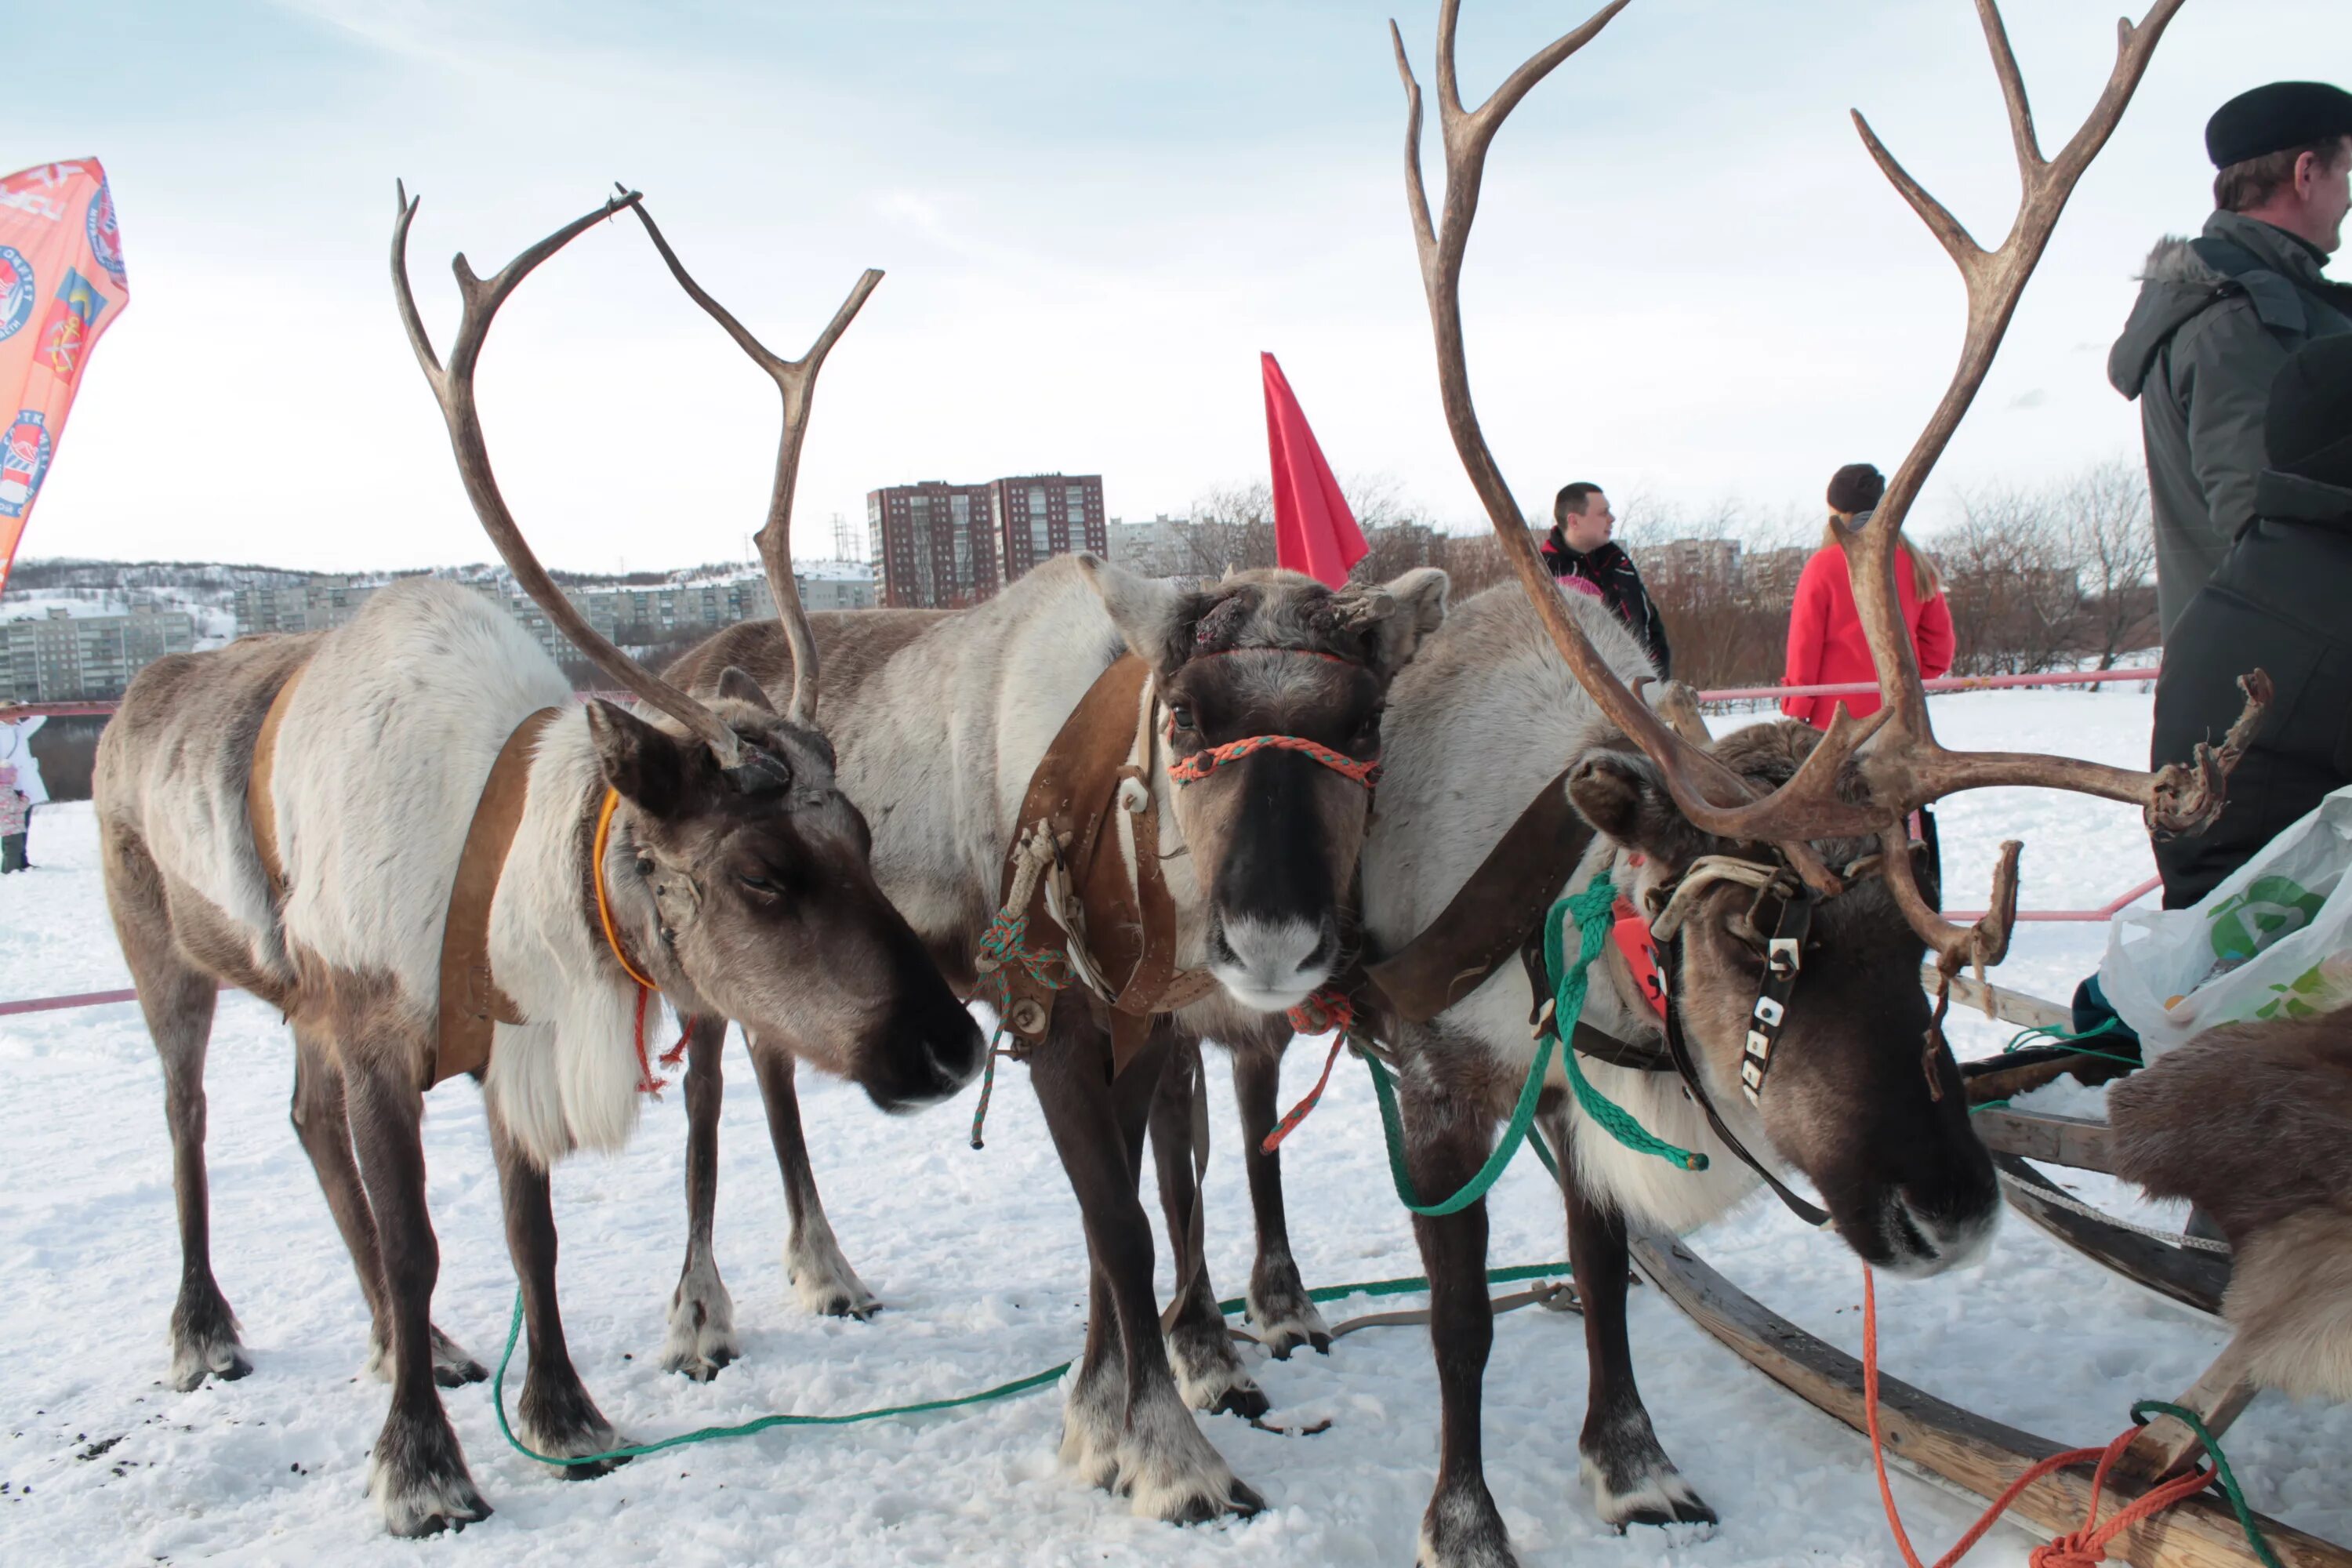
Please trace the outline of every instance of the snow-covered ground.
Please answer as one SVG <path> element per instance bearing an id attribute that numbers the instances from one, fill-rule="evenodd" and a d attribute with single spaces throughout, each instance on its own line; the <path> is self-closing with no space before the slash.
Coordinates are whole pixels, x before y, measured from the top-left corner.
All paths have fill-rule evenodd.
<path id="1" fill-rule="evenodd" d="M 367 1321 L 341 1246 L 286 1120 L 291 1050 L 265 1005 L 234 994 L 222 1000 L 209 1071 L 214 1260 L 257 1363 L 249 1379 L 178 1394 L 161 1384 L 178 1258 L 159 1073 L 134 1007 L 0 1019 L 0 1562 L 84 1565 L 208 1559 L 251 1563 L 738 1564 L 1402 1563 L 1434 1474 L 1437 1396 L 1423 1332 L 1380 1330 L 1256 1372 L 1285 1422 L 1332 1421 L 1321 1436 L 1280 1436 L 1218 1417 L 1205 1430 L 1271 1506 L 1255 1521 L 1183 1530 L 1144 1521 L 1057 1468 L 1055 1392 L 950 1414 L 672 1450 L 591 1482 L 567 1485 L 503 1446 L 483 1386 L 446 1397 L 493 1519 L 420 1547 L 385 1537 L 361 1489 L 385 1392 L 361 1374 Z M 1085 1260 L 1076 1214 L 1019 1068 L 1003 1074 L 982 1152 L 965 1147 L 971 1099 L 914 1119 L 886 1119 L 844 1085 L 803 1080 L 803 1110 L 832 1216 L 853 1262 L 889 1308 L 870 1324 L 812 1320 L 791 1306 L 779 1256 L 787 1220 L 751 1073 L 730 1058 L 718 1247 L 745 1337 L 745 1358 L 704 1387 L 656 1370 L 665 1307 L 681 1255 L 683 1113 L 677 1092 L 653 1106 L 625 1156 L 574 1160 L 555 1177 L 572 1352 L 605 1413 L 637 1440 L 773 1411 L 838 1412 L 971 1391 L 1065 1361 L 1081 1340 Z M 1486 1474 L 1526 1563 L 1874 1564 L 1894 1561 L 1862 1439 L 1750 1372 L 1651 1290 L 1638 1290 L 1633 1321 L 1643 1386 L 1664 1442 L 1725 1522 L 1696 1544 L 1603 1530 L 1576 1480 L 1585 1366 L 1577 1320 L 1527 1310 L 1500 1319 L 1486 1386 Z M 2112 1436 L 2134 1397 L 2179 1393 L 2220 1348 L 2221 1338 L 2011 1222 L 1983 1268 L 1884 1291 L 1886 1369 L 2000 1419 L 2077 1444 Z M 1370 1087 L 1348 1066 L 1285 1158 L 1294 1237 L 1310 1285 L 1418 1274 L 1408 1221 L 1391 1201 Z M 2094 905 L 2150 875 L 2148 851 L 2127 809 L 2076 798 L 1986 792 L 1942 808 L 1953 905 L 1981 903 L 1997 838 L 2022 837 L 2028 907 Z M 35 824 L 32 874 L 0 880 L 0 997 L 121 986 L 86 805 L 46 809 Z M 485 1361 L 498 1353 L 514 1296 L 477 1091 L 462 1080 L 433 1091 L 426 1136 L 442 1265 L 436 1319 Z M 2227 1442 L 2258 1506 L 2320 1533 L 2352 1540 L 2352 1412 L 2263 1399 Z M 1764 1300 L 1849 1351 L 1859 1349 L 1860 1272 L 1853 1256 L 1759 1203 L 1697 1236 L 1702 1253 Z M 1951 744 L 2068 751 L 2121 763 L 2144 762 L 2147 696 L 2049 692 L 1938 698 L 1937 720 Z M 1229 1088 L 1212 1065 L 1220 1148 L 1209 1178 L 1211 1267 L 1225 1294 L 1244 1281 L 1251 1239 Z M 1491 1198 L 1496 1264 L 1561 1257 L 1559 1202 L 1526 1161 Z M 2096 928 L 2030 925 L 2000 977 L 2015 988 L 2062 998 L 2100 956 Z M 1927 1485 L 1897 1479 L 1896 1492 L 1921 1545 L 1940 1550 L 1974 1511 Z M 2095 1177 L 2069 1177 L 2088 1197 L 2142 1216 L 2179 1220 Z M 1970 1561 L 2021 1565 L 2032 1538 L 2004 1527 Z M 1964 1055 L 1997 1049 L 2004 1034 L 1978 1019 L 1955 1023 Z M 1290 1056 L 1286 1094 L 1304 1092 L 1321 1053 Z"/>

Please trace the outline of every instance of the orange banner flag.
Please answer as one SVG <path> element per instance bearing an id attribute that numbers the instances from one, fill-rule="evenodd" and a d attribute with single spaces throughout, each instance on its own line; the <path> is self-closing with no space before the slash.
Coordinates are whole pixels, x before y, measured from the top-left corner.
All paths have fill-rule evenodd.
<path id="1" fill-rule="evenodd" d="M 103 168 L 95 158 L 37 165 L 0 179 L 0 593 L 4 591 L 29 513 L 53 462 L 68 415 L 96 342 L 127 305 L 128 290 L 119 229 Z"/>

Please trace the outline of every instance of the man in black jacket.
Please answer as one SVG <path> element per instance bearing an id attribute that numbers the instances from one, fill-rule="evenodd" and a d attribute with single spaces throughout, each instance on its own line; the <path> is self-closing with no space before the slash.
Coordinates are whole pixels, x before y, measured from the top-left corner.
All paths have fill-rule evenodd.
<path id="1" fill-rule="evenodd" d="M 2254 517 L 2207 584 L 2191 599 L 2166 644 L 2156 703 L 2152 763 L 2188 762 L 2196 742 L 2221 739 L 2243 707 L 2235 679 L 2252 668 L 2265 668 L 2275 687 L 2275 700 L 2229 784 L 2229 805 L 2216 825 L 2201 836 L 2158 841 L 2155 849 L 2168 910 L 2191 906 L 2332 791 L 2352 784 L 2352 334 L 2309 342 L 2285 363 L 2270 391 L 2263 430 L 2270 464 L 2256 481 Z"/>
<path id="2" fill-rule="evenodd" d="M 1555 498 L 1555 523 L 1539 550 L 1547 568 L 1564 591 L 1587 593 L 1601 598 L 1633 631 L 1663 679 L 1671 675 L 1671 652 L 1662 620 L 1628 552 L 1612 538 L 1615 521 L 1605 496 L 1597 485 L 1580 481 L 1564 486 Z"/>

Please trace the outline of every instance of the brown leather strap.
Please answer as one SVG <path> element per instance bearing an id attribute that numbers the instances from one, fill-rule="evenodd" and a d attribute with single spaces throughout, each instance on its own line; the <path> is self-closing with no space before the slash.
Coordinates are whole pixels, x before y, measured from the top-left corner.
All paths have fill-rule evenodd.
<path id="1" fill-rule="evenodd" d="M 1501 964 L 1516 954 L 1538 925 L 1594 838 L 1593 829 L 1577 814 L 1567 794 L 1565 769 L 1536 796 L 1433 923 L 1397 952 L 1364 971 L 1389 1007 L 1406 1022 L 1426 1023 L 1470 994 Z"/>
<path id="2" fill-rule="evenodd" d="M 305 666 L 298 665 L 291 670 L 275 694 L 257 733 L 247 782 L 247 806 L 248 824 L 265 875 L 273 906 L 282 902 L 287 891 L 284 869 L 278 845 L 275 805 L 271 779 L 279 729 Z"/>
<path id="3" fill-rule="evenodd" d="M 527 1021 L 492 977 L 488 946 L 491 904 L 527 802 L 530 765 L 539 737 L 562 710 L 550 706 L 530 714 L 510 732 L 491 767 L 470 822 L 447 907 L 440 957 L 438 1029 L 430 1084 L 487 1068 L 497 1023 L 519 1024 Z"/>
<path id="4" fill-rule="evenodd" d="M 1075 940 L 1115 997 L 1111 1018 L 1112 1077 L 1123 1070 L 1148 1037 L 1150 1017 L 1195 1000 L 1215 984 L 1213 977 L 1176 968 L 1176 915 L 1160 866 L 1156 805 L 1133 815 L 1135 868 L 1132 879 L 1113 823 L 1122 780 L 1136 780 L 1153 799 L 1150 779 L 1129 761 L 1139 731 L 1149 737 L 1144 706 L 1150 669 L 1139 658 L 1126 654 L 1097 679 L 1063 726 L 1029 781 L 1001 884 L 1001 899 L 1012 898 L 1023 837 L 1034 831 L 1052 832 L 1078 907 L 1079 932 L 1066 931 L 1048 911 L 1045 879 L 1040 879 L 1027 910 L 1027 942 L 1034 949 L 1066 949 Z M 1006 1027 L 1026 1044 L 1043 1038 L 1053 1005 L 1051 989 L 1018 964 L 1006 967 Z"/>

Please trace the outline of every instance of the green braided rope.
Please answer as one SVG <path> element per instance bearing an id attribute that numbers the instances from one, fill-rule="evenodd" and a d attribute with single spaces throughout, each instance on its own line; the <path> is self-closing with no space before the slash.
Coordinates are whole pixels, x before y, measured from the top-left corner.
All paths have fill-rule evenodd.
<path id="1" fill-rule="evenodd" d="M 562 1458 L 540 1454 L 522 1444 L 510 1426 L 504 1399 L 504 1384 L 522 1331 L 525 1303 L 519 1289 L 507 1342 L 491 1384 L 495 1415 L 501 1434 L 515 1451 L 531 1460 L 562 1467 L 576 1467 L 634 1458 L 674 1447 L 750 1436 L 779 1427 L 841 1426 L 977 1405 L 1027 1394 L 1055 1383 L 1076 1363 L 1066 1361 L 1039 1373 L 972 1394 L 867 1411 L 825 1415 L 770 1415 L 740 1425 L 706 1427 L 651 1443 L 629 1445 L 595 1454 Z M 1382 1296 L 1416 1292 L 1430 1288 L 1426 1277 L 1410 1277 L 1318 1288 L 1307 1292 L 1310 1300 L 1327 1303 L 1358 1295 Z M 1573 1277 L 1570 1263 L 1562 1262 L 1489 1269 L 1485 1277 L 1489 1285 L 1542 1278 Z M 1218 1302 L 1221 1314 L 1230 1317 L 1246 1310 L 1244 1299 L 1236 1298 Z"/>
<path id="2" fill-rule="evenodd" d="M 1553 1028 L 1564 1037 L 1571 1033 L 1587 994 L 1590 969 L 1607 940 L 1615 897 L 1612 884 L 1605 876 L 1596 879 L 1584 893 L 1558 900 L 1546 917 L 1544 947 L 1547 970 L 1556 988 Z M 1629 1150 L 1659 1157 L 1688 1173 L 1707 1170 L 1708 1155 L 1680 1148 L 1655 1136 L 1587 1079 L 1574 1049 L 1566 1051 L 1565 1066 L 1572 1091 L 1585 1116 Z M 1564 963 L 1566 925 L 1572 917 L 1581 934 L 1581 950 L 1573 966 Z"/>
<path id="3" fill-rule="evenodd" d="M 2211 1459 L 2215 1477 L 2232 1509 L 2254 1554 L 2266 1568 L 2283 1567 L 2255 1521 L 2255 1517 L 2217 1440 L 2193 1411 L 2169 1402 L 2149 1399 L 2135 1402 L 2130 1410 L 2135 1421 L 2151 1414 L 2168 1415 L 2188 1426 Z"/>
<path id="4" fill-rule="evenodd" d="M 2092 1029 L 2077 1033 L 2053 1026 L 2033 1026 L 2020 1030 L 2003 1046 L 2003 1055 L 2026 1047 L 2031 1041 L 2044 1040 L 2055 1044 L 2078 1045 L 2075 1054 L 2122 1063 L 2135 1068 L 2146 1065 L 2143 1058 L 2126 1056 L 2118 1053 L 2079 1047 L 2079 1042 L 2122 1033 L 2112 1019 Z"/>
<path id="5" fill-rule="evenodd" d="M 1547 919 L 1547 964 L 1559 978 L 1552 1026 L 1539 1037 L 1534 1059 L 1508 1124 L 1483 1167 L 1452 1196 L 1434 1204 L 1423 1204 L 1407 1169 L 1401 1114 L 1390 1076 L 1374 1056 L 1364 1055 L 1376 1091 L 1389 1153 L 1392 1182 L 1399 1200 L 1410 1212 L 1432 1218 L 1454 1215 L 1483 1198 L 1498 1179 L 1523 1142 L 1534 1145 L 1547 1167 L 1559 1173 L 1549 1152 L 1531 1131 L 1536 1108 L 1553 1053 L 1580 1015 L 1588 989 L 1590 968 L 1606 945 L 1616 891 L 1605 874 L 1580 893 L 1558 900 Z M 1630 1147 L 1654 1153 L 1686 1170 L 1705 1170 L 1707 1158 L 1657 1140 L 1583 1079 L 1571 1049 L 1566 1053 L 1568 1074 L 1586 1114 Z M 1581 941 L 1580 954 L 1572 965 L 1561 964 L 1564 924 L 1571 917 L 1579 926 Z"/>

